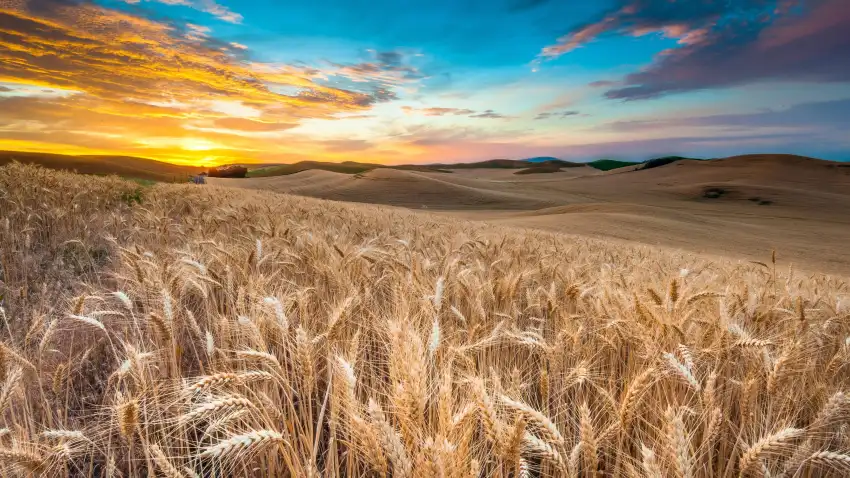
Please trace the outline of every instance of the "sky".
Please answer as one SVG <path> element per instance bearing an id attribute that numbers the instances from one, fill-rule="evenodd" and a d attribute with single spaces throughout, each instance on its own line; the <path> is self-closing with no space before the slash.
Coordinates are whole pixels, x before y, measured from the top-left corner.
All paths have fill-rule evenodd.
<path id="1" fill-rule="evenodd" d="M 850 5 L 847 0 L 368 0 L 0 0 L 0 150 L 141 156 L 180 164 L 213 165 L 238 162 L 289 163 L 303 160 L 376 162 L 386 164 L 444 162 L 547 156 L 580 161 L 603 158 L 641 160 L 657 156 L 717 157 L 749 153 L 790 153 L 850 161 Z"/>

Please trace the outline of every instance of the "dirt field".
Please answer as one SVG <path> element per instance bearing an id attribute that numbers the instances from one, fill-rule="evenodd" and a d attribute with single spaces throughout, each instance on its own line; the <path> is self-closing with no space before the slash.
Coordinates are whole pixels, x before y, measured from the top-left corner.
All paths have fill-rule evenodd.
<path id="1" fill-rule="evenodd" d="M 493 169 L 457 170 L 451 174 L 388 170 L 374 170 L 357 176 L 319 171 L 309 171 L 288 176 L 242 180 L 214 180 L 214 184 L 276 191 L 335 200 L 390 205 L 512 226 L 548 230 L 678 248 L 688 251 L 765 262 L 775 248 L 781 263 L 805 270 L 850 275 L 850 255 L 845 251 L 850 238 L 850 165 L 788 155 L 751 155 L 708 161 L 683 160 L 666 166 L 641 171 L 623 170 L 604 173 L 592 168 L 575 168 L 552 174 L 514 175 L 514 171 Z"/>

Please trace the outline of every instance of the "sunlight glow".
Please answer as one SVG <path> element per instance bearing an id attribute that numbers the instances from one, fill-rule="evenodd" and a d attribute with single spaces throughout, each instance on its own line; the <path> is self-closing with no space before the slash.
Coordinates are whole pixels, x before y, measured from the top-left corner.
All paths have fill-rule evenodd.
<path id="1" fill-rule="evenodd" d="M 222 147 L 222 146 L 208 140 L 200 138 L 186 138 L 181 141 L 181 148 L 185 150 L 192 151 L 206 151 Z"/>

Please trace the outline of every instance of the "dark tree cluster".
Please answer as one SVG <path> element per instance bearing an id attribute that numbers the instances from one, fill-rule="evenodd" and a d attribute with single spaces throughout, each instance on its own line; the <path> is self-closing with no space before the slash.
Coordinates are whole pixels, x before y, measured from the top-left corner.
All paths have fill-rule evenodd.
<path id="1" fill-rule="evenodd" d="M 235 165 L 226 165 L 212 168 L 208 171 L 208 176 L 220 178 L 245 178 L 248 171 L 247 167 Z"/>

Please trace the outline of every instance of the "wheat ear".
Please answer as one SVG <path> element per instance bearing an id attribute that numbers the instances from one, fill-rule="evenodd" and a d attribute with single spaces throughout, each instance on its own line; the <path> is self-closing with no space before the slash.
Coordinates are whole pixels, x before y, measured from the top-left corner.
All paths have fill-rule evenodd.
<path id="1" fill-rule="evenodd" d="M 253 453 L 257 453 L 274 445 L 285 443 L 283 435 L 277 432 L 269 430 L 258 430 L 238 435 L 222 441 L 215 445 L 206 448 L 199 456 L 203 458 L 228 459 L 235 459 Z"/>
<path id="2" fill-rule="evenodd" d="M 150 449 L 152 453 L 154 461 L 163 473 L 166 478 L 185 478 L 184 474 L 177 469 L 171 462 L 159 446 L 155 444 L 151 444 Z"/>
<path id="3" fill-rule="evenodd" d="M 794 428 L 785 428 L 773 434 L 765 436 L 746 449 L 742 455 L 739 463 L 740 475 L 745 476 L 756 464 L 764 455 L 777 453 L 783 450 L 787 446 L 789 442 L 799 437 L 803 434 L 803 430 Z"/>

